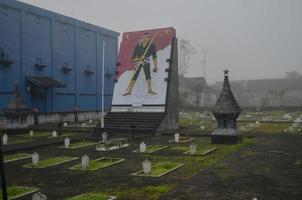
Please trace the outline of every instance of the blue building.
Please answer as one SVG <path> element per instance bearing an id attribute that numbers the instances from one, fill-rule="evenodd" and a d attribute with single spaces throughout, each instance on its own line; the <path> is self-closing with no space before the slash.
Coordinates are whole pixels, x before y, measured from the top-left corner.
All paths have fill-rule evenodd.
<path id="1" fill-rule="evenodd" d="M 38 108 L 40 112 L 53 112 L 72 111 L 74 107 L 78 107 L 80 111 L 85 111 L 100 110 L 102 106 L 102 91 L 104 91 L 104 107 L 108 109 L 111 105 L 114 81 L 113 83 L 113 78 L 116 66 L 118 53 L 118 41 L 119 33 L 46 10 L 26 4 L 12 0 L 0 0 L 0 113 L 7 106 L 13 94 L 16 80 L 20 81 L 21 94 L 28 108 Z M 101 89 L 104 82 L 104 90 Z"/>

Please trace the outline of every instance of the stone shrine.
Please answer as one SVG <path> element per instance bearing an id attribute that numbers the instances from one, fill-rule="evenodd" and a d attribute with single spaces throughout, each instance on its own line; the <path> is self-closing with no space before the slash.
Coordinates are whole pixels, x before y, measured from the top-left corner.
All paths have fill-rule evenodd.
<path id="1" fill-rule="evenodd" d="M 234 96 L 231 90 L 228 75 L 229 70 L 224 70 L 224 81 L 222 90 L 219 96 L 215 105 L 211 110 L 217 121 L 217 128 L 212 132 L 211 139 L 212 144 L 234 144 L 238 143 L 242 141 L 242 136 L 238 132 L 236 122 L 237 124 L 237 119 L 241 112 L 241 109 Z"/>

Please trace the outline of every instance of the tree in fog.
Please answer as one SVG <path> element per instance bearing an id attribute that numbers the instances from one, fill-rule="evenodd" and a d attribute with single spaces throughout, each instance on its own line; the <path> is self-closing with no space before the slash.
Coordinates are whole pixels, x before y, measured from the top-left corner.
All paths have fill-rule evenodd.
<path id="1" fill-rule="evenodd" d="M 272 106 L 281 106 L 281 101 L 283 96 L 284 96 L 287 91 L 287 90 L 272 89 L 268 89 L 266 93 L 270 101 Z"/>
<path id="2" fill-rule="evenodd" d="M 180 108 L 184 108 L 186 105 L 187 99 L 189 95 L 187 91 L 182 89 L 180 89 L 179 94 L 179 104 Z"/>
<path id="3" fill-rule="evenodd" d="M 294 70 L 292 71 L 286 72 L 286 78 L 295 79 L 297 78 L 301 78 L 302 76 L 300 73 Z"/>
<path id="4" fill-rule="evenodd" d="M 184 76 L 187 74 L 187 70 L 190 65 L 191 65 L 191 61 L 192 57 L 196 52 L 194 48 L 189 41 L 183 38 L 179 40 L 179 74 L 183 76 Z"/>
<path id="5" fill-rule="evenodd" d="M 201 97 L 203 89 L 203 85 L 200 83 L 198 83 L 195 87 L 193 91 L 194 91 L 195 101 L 195 106 L 198 107 L 200 106 Z"/>

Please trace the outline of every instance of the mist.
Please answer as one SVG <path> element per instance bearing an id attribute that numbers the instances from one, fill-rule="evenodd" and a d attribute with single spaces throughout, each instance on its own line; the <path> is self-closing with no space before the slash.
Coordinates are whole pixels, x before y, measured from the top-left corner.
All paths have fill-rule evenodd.
<path id="1" fill-rule="evenodd" d="M 23 2 L 40 7 L 122 33 L 122 32 L 172 26 L 177 30 L 178 37 L 188 39 L 197 52 L 192 58 L 191 65 L 188 71 L 187 77 L 205 76 L 208 83 L 213 83 L 223 79 L 222 71 L 227 67 L 230 71 L 230 80 L 249 79 L 280 78 L 285 77 L 285 72 L 295 70 L 302 73 L 302 11 L 302 0 L 296 0 L 222 0 L 155 0 L 151 1 L 141 0 L 47 0 L 21 0 Z M 207 57 L 206 70 L 202 70 L 201 62 L 205 50 Z"/>

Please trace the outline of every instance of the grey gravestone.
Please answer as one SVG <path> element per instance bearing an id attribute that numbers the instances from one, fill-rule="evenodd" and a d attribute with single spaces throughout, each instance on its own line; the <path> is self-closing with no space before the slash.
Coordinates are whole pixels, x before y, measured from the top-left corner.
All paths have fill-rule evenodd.
<path id="1" fill-rule="evenodd" d="M 46 195 L 45 195 L 40 192 L 37 192 L 39 193 L 35 193 L 32 197 L 32 200 L 47 200 L 47 199 Z"/>

